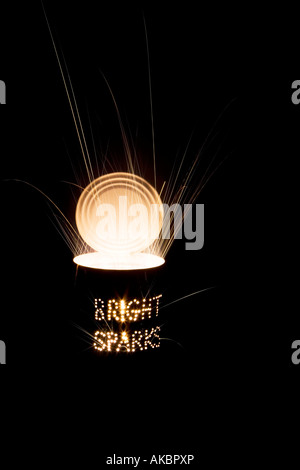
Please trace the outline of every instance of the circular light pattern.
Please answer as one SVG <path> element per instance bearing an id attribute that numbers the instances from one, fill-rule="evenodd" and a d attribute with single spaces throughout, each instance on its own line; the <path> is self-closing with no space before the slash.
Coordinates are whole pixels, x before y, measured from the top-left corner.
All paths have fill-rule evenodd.
<path id="1" fill-rule="evenodd" d="M 100 177 L 91 182 L 83 191 L 78 201 L 76 211 L 76 223 L 80 234 L 85 242 L 97 252 L 85 254 L 75 258 L 74 261 L 79 259 L 89 263 L 96 265 L 100 261 L 99 253 L 109 256 L 112 264 L 116 265 L 116 255 L 126 256 L 139 253 L 150 246 L 159 235 L 163 220 L 163 207 L 162 202 L 156 190 L 144 179 L 130 173 L 119 172 L 108 174 Z M 139 259 L 135 258 L 132 264 L 139 263 Z M 123 258 L 123 266 L 129 263 Z M 124 267 L 115 269 L 129 269 Z M 147 263 L 151 260 L 147 258 Z"/>
<path id="2" fill-rule="evenodd" d="M 137 253 L 135 254 L 115 257 L 96 252 L 79 255 L 73 259 L 74 262 L 79 265 L 85 267 L 97 269 L 116 270 L 130 270 L 147 269 L 157 267 L 162 265 L 165 261 L 164 259 L 156 255 L 144 253 Z"/>

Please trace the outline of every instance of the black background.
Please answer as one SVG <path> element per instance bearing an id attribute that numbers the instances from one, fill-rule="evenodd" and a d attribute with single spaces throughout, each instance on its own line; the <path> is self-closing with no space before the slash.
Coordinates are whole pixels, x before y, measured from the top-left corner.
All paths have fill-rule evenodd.
<path id="1" fill-rule="evenodd" d="M 182 154 L 193 131 L 189 163 L 221 115 L 212 144 L 204 149 L 203 165 L 198 168 L 200 178 L 212 154 L 219 148 L 217 162 L 224 161 L 200 194 L 198 202 L 205 204 L 205 246 L 198 252 L 184 250 L 184 241 L 175 241 L 157 280 L 163 294 L 162 306 L 206 287 L 211 289 L 161 309 L 164 340 L 159 351 L 127 357 L 101 356 L 94 353 L 74 323 L 80 321 L 74 298 L 77 288 L 72 254 L 54 227 L 51 207 L 39 192 L 14 179 L 27 181 L 44 191 L 70 218 L 74 217 L 75 204 L 69 186 L 61 181 L 75 181 L 71 161 L 79 170 L 82 160 L 72 118 L 41 4 L 33 1 L 30 6 L 3 9 L 1 36 L 1 78 L 7 84 L 7 106 L 1 106 L 2 294 L 0 337 L 7 345 L 7 364 L 31 372 L 31 384 L 49 380 L 64 403 L 76 402 L 77 412 L 71 406 L 69 424 L 77 415 L 80 435 L 88 428 L 90 451 L 85 444 L 79 452 L 91 456 L 102 438 L 99 466 L 108 448 L 124 445 L 127 454 L 138 455 L 141 448 L 125 429 L 133 428 L 149 454 L 155 448 L 200 452 L 219 435 L 221 447 L 231 418 L 236 432 L 247 418 L 257 416 L 257 432 L 275 419 L 269 397 L 275 392 L 294 391 L 294 379 L 299 372 L 291 362 L 291 343 L 300 336 L 296 297 L 297 285 L 297 134 L 300 110 L 291 103 L 291 82 L 297 78 L 296 52 L 293 19 L 273 10 L 267 13 L 257 9 L 180 4 L 170 6 L 101 4 L 97 2 L 44 2 L 59 52 L 64 54 L 91 148 L 89 116 L 98 154 L 102 153 L 110 138 L 110 157 L 113 165 L 120 165 L 120 135 L 112 101 L 100 71 L 107 77 L 123 116 L 135 137 L 144 176 L 152 180 L 151 153 L 152 149 L 147 60 L 143 15 L 147 24 L 152 82 L 158 185 L 167 179 L 176 154 Z M 243 447 L 250 443 L 237 433 L 229 435 Z M 203 423 L 204 415 L 212 405 L 217 421 L 211 416 Z M 53 396 L 46 386 L 43 397 L 46 402 Z M 105 448 L 103 436 L 113 433 L 116 444 L 108 437 Z M 230 445 L 222 455 L 233 459 Z M 109 431 L 110 423 L 115 420 L 117 430 Z M 239 412 L 233 419 L 231 402 Z M 263 439 L 257 437 L 256 448 L 262 447 Z M 266 419 L 265 414 L 269 408 L 271 418 Z"/>

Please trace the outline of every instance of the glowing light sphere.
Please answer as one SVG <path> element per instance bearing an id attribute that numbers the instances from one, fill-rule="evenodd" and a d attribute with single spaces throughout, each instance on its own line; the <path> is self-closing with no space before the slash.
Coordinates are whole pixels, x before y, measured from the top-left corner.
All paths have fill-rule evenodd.
<path id="1" fill-rule="evenodd" d="M 80 265 L 100 269 L 140 269 L 158 266 L 164 263 L 163 258 L 150 253 L 142 253 L 145 249 L 149 248 L 159 236 L 163 221 L 163 204 L 157 191 L 144 179 L 131 173 L 117 172 L 99 177 L 90 183 L 81 194 L 76 207 L 76 223 L 80 234 L 83 239 L 96 252 L 83 254 L 74 258 L 74 262 Z"/>

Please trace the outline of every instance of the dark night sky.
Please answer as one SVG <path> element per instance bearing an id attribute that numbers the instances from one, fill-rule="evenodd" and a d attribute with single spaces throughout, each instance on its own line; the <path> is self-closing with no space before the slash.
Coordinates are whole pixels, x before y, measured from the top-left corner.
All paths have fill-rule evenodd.
<path id="1" fill-rule="evenodd" d="M 89 117 L 98 154 L 110 143 L 111 159 L 118 164 L 121 146 L 118 125 L 112 102 L 100 71 L 105 75 L 113 90 L 122 115 L 135 137 L 138 151 L 143 155 L 142 166 L 145 177 L 152 178 L 150 116 L 147 59 L 143 21 L 143 12 L 147 23 L 150 54 L 158 180 L 160 185 L 167 178 L 176 154 L 182 152 L 194 131 L 188 163 L 200 147 L 221 113 L 227 108 L 217 125 L 215 139 L 205 150 L 198 178 L 214 152 L 218 149 L 218 161 L 225 160 L 198 198 L 198 203 L 205 203 L 205 246 L 199 252 L 185 251 L 182 241 L 175 242 L 156 281 L 163 292 L 162 305 L 206 287 L 215 288 L 161 310 L 164 336 L 175 340 L 163 342 L 160 352 L 128 359 L 102 358 L 91 352 L 73 323 L 80 322 L 80 314 L 76 309 L 75 267 L 71 253 L 53 226 L 51 208 L 39 193 L 19 182 L 5 181 L 1 183 L 2 213 L 2 295 L 4 299 L 0 321 L 0 338 L 6 341 L 8 362 L 17 366 L 25 359 L 26 367 L 43 371 L 83 365 L 94 375 L 96 393 L 101 394 L 100 366 L 109 382 L 125 365 L 129 377 L 136 377 L 137 371 L 152 374 L 151 387 L 159 389 L 159 395 L 177 390 L 172 400 L 155 399 L 153 404 L 188 424 L 201 418 L 196 398 L 205 384 L 214 382 L 224 398 L 224 383 L 238 384 L 248 379 L 255 385 L 270 377 L 290 381 L 295 372 L 290 363 L 290 344 L 300 336 L 294 293 L 297 287 L 290 267 L 296 264 L 295 224 L 297 137 L 300 109 L 290 103 L 290 85 L 298 76 L 293 56 L 295 49 L 291 25 L 289 36 L 278 35 L 278 15 L 248 10 L 246 6 L 207 9 L 197 4 L 162 7 L 158 5 L 122 6 L 112 3 L 107 7 L 96 2 L 45 2 L 45 6 L 57 44 L 67 63 L 90 146 Z M 40 3 L 32 2 L 31 6 L 18 5 L 18 15 L 7 7 L 6 20 L 1 33 L 1 78 L 7 84 L 7 106 L 0 110 L 2 179 L 20 179 L 34 184 L 51 197 L 71 217 L 75 216 L 72 194 L 64 181 L 75 181 L 71 162 L 79 169 L 80 151 L 61 78 Z M 186 445 L 193 434 L 191 430 L 180 444 Z M 80 377 L 86 380 L 89 374 L 79 372 Z"/>

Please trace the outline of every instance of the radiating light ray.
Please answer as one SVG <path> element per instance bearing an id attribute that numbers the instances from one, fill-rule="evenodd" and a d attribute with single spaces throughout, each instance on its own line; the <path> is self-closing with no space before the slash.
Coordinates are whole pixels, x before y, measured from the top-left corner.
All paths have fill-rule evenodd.
<path id="1" fill-rule="evenodd" d="M 196 170 L 202 156 L 205 148 L 209 146 L 210 142 L 214 140 L 213 133 L 215 131 L 218 124 L 226 112 L 230 107 L 235 100 L 235 98 L 230 100 L 219 114 L 217 118 L 213 124 L 209 132 L 203 142 L 197 154 L 192 163 L 191 168 L 187 174 L 184 181 L 184 187 L 191 187 L 192 192 L 191 197 L 187 198 L 190 203 L 194 203 L 197 197 L 198 197 L 204 186 L 207 182 L 211 175 L 208 173 L 218 154 L 218 152 L 215 153 L 212 159 L 210 159 L 209 163 L 204 172 L 204 175 L 201 176 L 200 182 L 196 185 L 191 184 L 193 176 Z M 221 161 L 218 165 L 218 168 L 224 161 L 224 156 Z M 205 180 L 206 174 L 208 174 L 207 178 Z M 180 196 L 183 197 L 184 193 Z M 219 147 L 220 150 L 220 144 Z"/>
<path id="2" fill-rule="evenodd" d="M 161 337 L 160 336 L 160 340 L 163 341 L 168 341 L 173 342 L 179 346 L 180 348 L 185 349 L 183 345 L 177 341 L 171 338 Z"/>
<path id="3" fill-rule="evenodd" d="M 71 322 L 72 325 L 85 335 L 86 335 L 86 339 L 82 336 L 80 336 L 81 341 L 82 341 L 88 344 L 90 346 L 83 351 L 93 350 L 94 336 L 93 334 L 92 334 L 84 328 L 77 324 L 73 322 Z"/>
<path id="4" fill-rule="evenodd" d="M 63 217 L 64 221 L 72 232 L 75 237 L 78 238 L 78 233 L 77 231 L 70 222 L 69 220 L 62 211 L 52 199 L 44 192 L 39 188 L 31 183 L 27 182 L 27 181 L 14 178 L 10 178 L 12 179 L 6 179 L 2 181 L 10 181 L 19 182 L 24 184 L 36 190 L 37 191 L 47 199 L 55 208 L 60 214 Z"/>
<path id="5" fill-rule="evenodd" d="M 88 177 L 90 182 L 94 181 L 93 168 L 91 162 L 83 128 L 77 104 L 77 102 L 72 84 L 69 72 L 62 52 L 62 55 L 66 72 L 64 72 L 61 60 L 59 56 L 55 41 L 52 32 L 45 9 L 42 0 L 41 2 L 45 18 L 54 50 L 59 67 L 68 100 L 74 123 L 83 157 Z M 67 74 L 68 83 L 66 79 Z"/>
<path id="6" fill-rule="evenodd" d="M 132 155 L 127 137 L 121 116 L 114 94 L 109 83 L 104 74 L 101 70 L 99 70 L 106 84 L 112 98 L 117 115 L 118 120 L 121 132 L 124 149 L 125 150 L 125 154 L 127 158 L 128 172 L 130 172 L 134 175 L 134 171 Z"/>
<path id="7" fill-rule="evenodd" d="M 155 143 L 154 122 L 153 109 L 152 88 L 151 72 L 150 63 L 149 45 L 148 38 L 147 29 L 145 17 L 143 14 L 144 27 L 146 43 L 147 54 L 148 76 L 149 93 L 150 109 L 151 121 L 152 143 L 153 160 L 154 180 L 154 186 L 155 190 L 157 188 L 156 183 L 156 158 Z"/>
<path id="8" fill-rule="evenodd" d="M 162 305 L 160 308 L 160 310 L 178 302 L 185 299 L 193 296 L 215 288 L 215 286 L 211 287 L 205 288 L 182 297 L 175 300 L 165 305 Z"/>
<path id="9" fill-rule="evenodd" d="M 90 114 L 87 106 L 87 114 L 88 118 L 89 126 L 91 136 L 92 144 L 95 158 L 97 173 L 95 174 L 99 175 L 100 173 L 99 165 L 98 161 L 96 148 L 95 143 L 94 134 L 92 128 L 90 116 Z"/>

